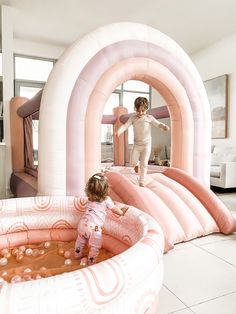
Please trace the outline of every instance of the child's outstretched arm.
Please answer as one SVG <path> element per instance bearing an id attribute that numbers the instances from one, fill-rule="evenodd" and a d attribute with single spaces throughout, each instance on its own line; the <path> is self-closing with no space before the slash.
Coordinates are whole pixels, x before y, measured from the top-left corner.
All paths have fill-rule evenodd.
<path id="1" fill-rule="evenodd" d="M 170 129 L 168 125 L 161 123 L 162 124 L 158 127 L 164 130 L 165 131 L 169 131 Z"/>
<path id="2" fill-rule="evenodd" d="M 133 116 L 131 116 L 127 121 L 126 123 L 119 127 L 119 128 L 115 134 L 117 136 L 119 136 L 131 126 L 133 121 Z"/>
<path id="3" fill-rule="evenodd" d="M 170 130 L 169 126 L 163 123 L 162 123 L 156 119 L 152 116 L 151 124 L 155 127 L 158 128 L 160 128 L 165 131 L 169 131 Z"/>
<path id="4" fill-rule="evenodd" d="M 120 208 L 116 206 L 114 206 L 111 210 L 112 212 L 121 216 L 124 216 L 127 210 L 128 210 L 128 206 Z"/>

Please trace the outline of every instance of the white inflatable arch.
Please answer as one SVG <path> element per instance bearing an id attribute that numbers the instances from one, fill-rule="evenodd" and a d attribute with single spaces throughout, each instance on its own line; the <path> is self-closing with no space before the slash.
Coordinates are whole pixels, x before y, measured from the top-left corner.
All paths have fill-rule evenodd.
<path id="1" fill-rule="evenodd" d="M 117 86 L 125 81 L 132 79 L 140 80 L 149 84 L 158 91 L 167 102 L 171 121 L 171 166 L 184 170 L 197 178 L 204 184 L 209 185 L 210 143 L 211 122 L 209 105 L 203 83 L 195 67 L 185 52 L 171 39 L 162 33 L 148 26 L 134 23 L 115 23 L 100 28 L 89 34 L 69 47 L 58 61 L 51 73 L 43 93 L 40 111 L 39 142 L 39 163 L 38 186 L 39 194 L 53 195 L 83 195 L 85 181 L 91 174 L 100 170 L 101 151 L 100 138 L 100 127 L 104 106 L 110 95 Z"/>

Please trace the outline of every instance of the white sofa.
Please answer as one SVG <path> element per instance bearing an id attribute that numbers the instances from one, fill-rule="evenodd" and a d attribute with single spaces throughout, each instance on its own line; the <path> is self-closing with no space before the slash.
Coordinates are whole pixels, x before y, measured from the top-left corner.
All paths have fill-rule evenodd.
<path id="1" fill-rule="evenodd" d="M 219 147 L 215 146 L 211 155 L 211 161 L 210 182 L 211 186 L 222 188 L 236 188 L 236 147 Z"/>

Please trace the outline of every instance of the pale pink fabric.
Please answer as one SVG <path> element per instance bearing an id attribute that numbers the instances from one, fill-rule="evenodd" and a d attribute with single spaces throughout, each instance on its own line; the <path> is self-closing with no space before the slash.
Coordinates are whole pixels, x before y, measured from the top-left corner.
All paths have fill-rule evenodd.
<path id="1" fill-rule="evenodd" d="M 175 243 L 190 240 L 194 238 L 217 232 L 221 232 L 228 234 L 236 231 L 236 222 L 233 216 L 225 206 L 210 189 L 208 189 L 196 179 L 181 170 L 173 168 L 168 168 L 162 169 L 162 173 L 151 173 L 147 176 L 145 188 L 138 186 L 138 176 L 130 170 L 125 171 L 118 168 L 118 171 L 108 171 L 106 175 L 108 177 L 111 188 L 111 195 L 114 200 L 118 200 L 128 204 L 133 204 L 156 219 L 160 225 L 165 235 L 165 250 L 167 251 L 172 248 Z"/>
<path id="2" fill-rule="evenodd" d="M 114 149 L 114 164 L 118 166 L 121 166 L 125 164 L 125 153 L 126 149 L 128 146 L 128 142 L 127 135 L 125 134 L 123 134 L 119 137 L 115 136 L 113 137 Z M 117 117 L 116 122 L 114 125 L 113 133 L 115 134 L 116 133 L 118 129 L 122 124 L 120 120 L 120 116 L 124 115 L 122 114 L 127 114 L 127 110 L 125 107 L 121 106 L 114 108 L 113 111 L 114 115 Z"/>
<path id="3" fill-rule="evenodd" d="M 170 178 L 176 181 L 188 189 L 202 204 L 213 218 L 215 221 L 221 233 L 229 234 L 236 231 L 236 220 L 232 215 L 229 210 L 220 199 L 216 196 L 214 192 L 209 189 L 206 189 L 204 185 L 193 177 L 189 176 L 184 172 L 179 169 L 166 168 L 164 174 Z"/>

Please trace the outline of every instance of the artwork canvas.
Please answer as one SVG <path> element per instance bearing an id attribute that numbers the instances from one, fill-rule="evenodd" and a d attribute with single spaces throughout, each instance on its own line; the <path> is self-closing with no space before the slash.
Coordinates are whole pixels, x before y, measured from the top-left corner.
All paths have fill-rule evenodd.
<path id="1" fill-rule="evenodd" d="M 224 75 L 205 81 L 204 83 L 208 97 L 211 109 L 212 127 L 212 139 L 221 138 L 225 138 L 227 134 L 227 92 L 228 76 Z"/>

